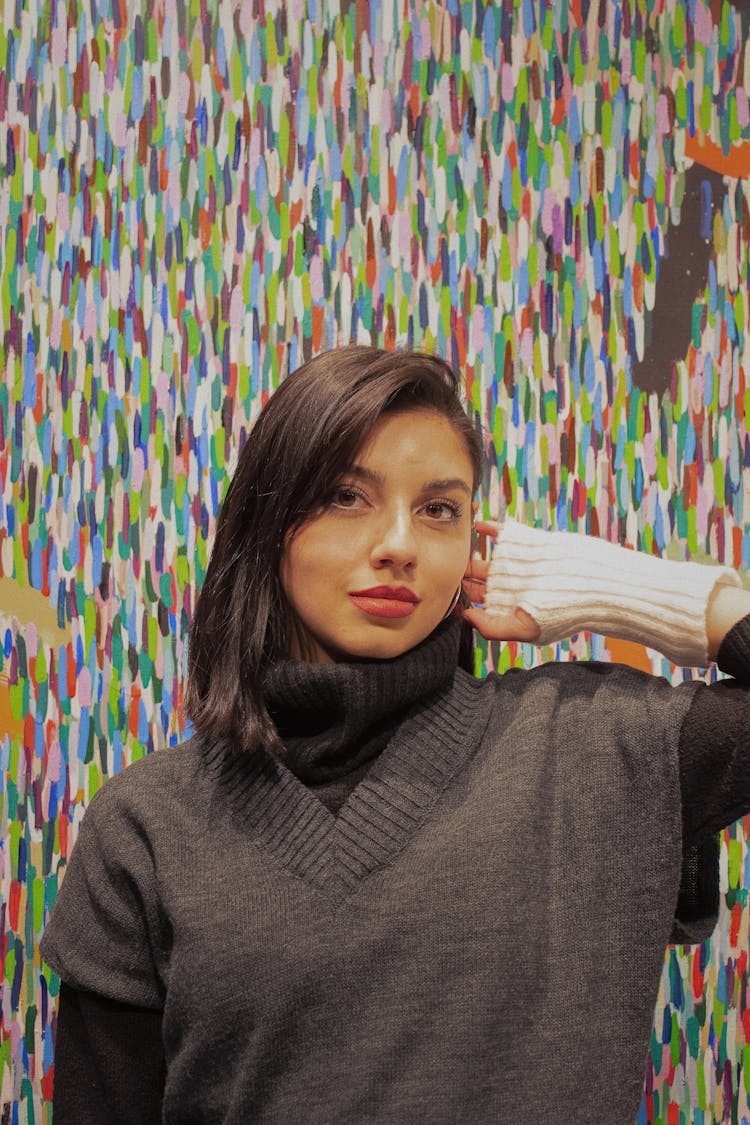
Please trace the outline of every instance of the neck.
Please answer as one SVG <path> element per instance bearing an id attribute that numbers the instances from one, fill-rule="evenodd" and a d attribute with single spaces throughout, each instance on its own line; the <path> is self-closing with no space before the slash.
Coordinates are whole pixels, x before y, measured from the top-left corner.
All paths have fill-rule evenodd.
<path id="1" fill-rule="evenodd" d="M 369 660 L 353 663 L 310 663 L 292 658 L 278 661 L 269 668 L 264 679 L 264 688 L 270 711 L 285 749 L 285 763 L 302 780 L 309 784 L 321 784 L 358 772 L 385 747 L 395 729 L 412 709 L 446 688 L 452 681 L 456 669 L 460 630 L 457 620 L 449 620 L 440 624 L 424 642 L 395 659 L 385 661 Z"/>

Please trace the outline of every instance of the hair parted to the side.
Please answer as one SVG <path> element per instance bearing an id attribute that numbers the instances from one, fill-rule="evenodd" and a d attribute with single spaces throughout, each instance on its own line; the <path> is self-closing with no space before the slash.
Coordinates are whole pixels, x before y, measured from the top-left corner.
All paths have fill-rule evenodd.
<path id="1" fill-rule="evenodd" d="M 199 734 L 211 740 L 226 739 L 238 749 L 278 748 L 279 739 L 263 698 L 262 677 L 266 663 L 288 653 L 296 621 L 281 586 L 282 555 L 289 536 L 325 504 L 379 418 L 386 413 L 418 408 L 429 408 L 447 419 L 462 436 L 473 465 L 475 490 L 481 480 L 482 444 L 461 404 L 459 379 L 447 362 L 429 355 L 350 345 L 317 355 L 285 379 L 264 408 L 247 439 L 220 512 L 211 557 L 190 630 L 185 709 Z"/>

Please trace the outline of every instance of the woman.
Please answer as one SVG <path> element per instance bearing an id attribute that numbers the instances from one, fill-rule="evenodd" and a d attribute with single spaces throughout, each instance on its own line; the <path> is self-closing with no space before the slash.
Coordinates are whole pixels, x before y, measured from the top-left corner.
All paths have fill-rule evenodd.
<path id="1" fill-rule="evenodd" d="M 735 681 L 671 688 L 663 681 L 614 664 L 552 664 L 477 681 L 459 667 L 462 618 L 488 636 L 543 640 L 588 626 L 641 639 L 690 664 L 718 656 L 721 667 L 747 681 L 750 670 L 750 601 L 731 570 L 658 561 L 577 535 L 548 535 L 506 523 L 490 565 L 472 562 L 472 498 L 480 479 L 480 447 L 449 367 L 430 357 L 350 347 L 316 357 L 285 381 L 258 418 L 226 497 L 191 636 L 187 707 L 198 734 L 181 748 L 152 755 L 108 782 L 88 808 L 42 949 L 63 982 L 57 1037 L 54 1122 L 315 1122 L 545 1122 L 630 1125 L 635 1116 L 664 949 L 674 926 L 697 918 L 675 918 L 685 848 L 700 846 L 750 807 L 746 730 L 749 693 Z M 485 606 L 458 609 L 465 574 L 469 593 Z"/>

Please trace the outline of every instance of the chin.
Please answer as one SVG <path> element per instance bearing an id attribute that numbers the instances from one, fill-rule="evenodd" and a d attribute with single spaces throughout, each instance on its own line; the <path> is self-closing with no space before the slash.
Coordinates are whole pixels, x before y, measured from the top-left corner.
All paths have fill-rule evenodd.
<path id="1" fill-rule="evenodd" d="M 341 659 L 357 660 L 374 659 L 384 660 L 397 658 L 417 646 L 429 636 L 437 625 L 432 625 L 426 629 L 407 633 L 388 632 L 374 638 L 361 641 L 343 649 L 344 654 Z"/>

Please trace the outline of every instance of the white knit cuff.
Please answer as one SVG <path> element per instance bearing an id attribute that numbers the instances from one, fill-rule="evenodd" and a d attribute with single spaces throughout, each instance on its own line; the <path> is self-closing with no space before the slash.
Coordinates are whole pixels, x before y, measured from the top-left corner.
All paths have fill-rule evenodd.
<path id="1" fill-rule="evenodd" d="M 676 665 L 704 667 L 709 663 L 706 612 L 710 596 L 717 585 L 743 586 L 739 576 L 732 568 L 661 559 L 582 534 L 541 531 L 506 518 L 493 549 L 486 585 L 485 607 L 490 613 L 507 614 L 519 607 L 531 615 L 540 627 L 539 645 L 548 645 L 584 630 L 634 641 L 661 652 Z"/>

